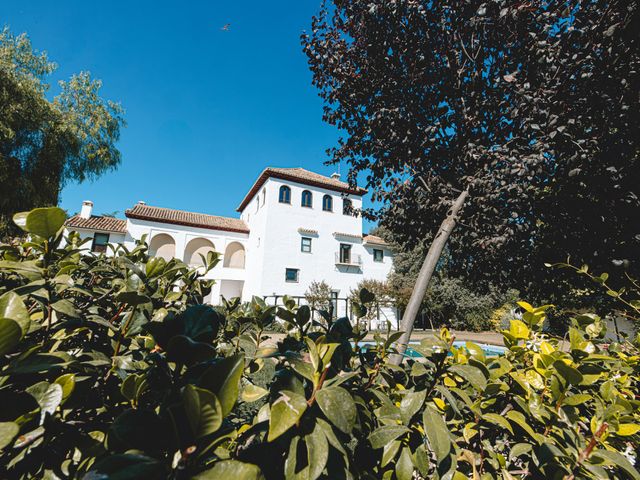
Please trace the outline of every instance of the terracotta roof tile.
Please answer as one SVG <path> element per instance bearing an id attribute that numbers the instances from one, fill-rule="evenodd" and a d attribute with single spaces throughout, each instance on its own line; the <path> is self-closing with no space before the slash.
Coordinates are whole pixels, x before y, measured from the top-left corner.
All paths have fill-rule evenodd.
<path id="1" fill-rule="evenodd" d="M 361 196 L 367 193 L 367 190 L 359 187 L 352 187 L 347 183 L 340 180 L 315 173 L 302 168 L 281 168 L 267 167 L 261 174 L 236 210 L 242 212 L 247 205 L 265 182 L 270 177 L 297 182 L 302 184 L 324 188 L 342 193 Z"/>
<path id="2" fill-rule="evenodd" d="M 122 233 L 126 233 L 126 220 L 103 216 L 92 216 L 88 218 L 83 218 L 78 215 L 69 218 L 65 223 L 66 227 L 103 231 L 107 232 Z"/>
<path id="3" fill-rule="evenodd" d="M 386 241 L 380 237 L 373 235 L 365 235 L 362 241 L 366 244 L 370 244 L 381 245 L 385 246 L 389 244 Z"/>
<path id="4" fill-rule="evenodd" d="M 362 235 L 348 233 L 338 232 L 334 232 L 333 235 L 335 237 L 341 237 L 350 238 L 361 239 L 363 238 Z"/>
<path id="5" fill-rule="evenodd" d="M 245 222 L 241 219 L 217 216 L 207 214 L 197 213 L 152 206 L 141 204 L 137 204 L 131 209 L 126 210 L 125 215 L 130 218 L 187 226 L 216 230 L 227 231 L 241 233 L 249 233 L 249 229 Z"/>

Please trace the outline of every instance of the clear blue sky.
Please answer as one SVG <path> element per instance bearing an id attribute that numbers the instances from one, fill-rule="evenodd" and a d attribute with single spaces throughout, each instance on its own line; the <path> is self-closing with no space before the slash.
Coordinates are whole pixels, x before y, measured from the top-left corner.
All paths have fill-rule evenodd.
<path id="1" fill-rule="evenodd" d="M 334 145 L 338 135 L 336 129 L 322 122 L 322 102 L 317 96 L 299 40 L 302 31 L 310 28 L 311 18 L 319 9 L 319 0 L 254 1 L 116 1 L 96 3 L 88 1 L 11 0 L 3 2 L 0 23 L 8 25 L 14 33 L 27 32 L 35 48 L 43 50 L 59 65 L 55 81 L 85 69 L 103 81 L 103 97 L 122 102 L 128 126 L 123 130 L 119 146 L 124 158 L 119 168 L 95 181 L 65 187 L 60 205 L 71 213 L 78 211 L 83 199 L 93 199 L 95 213 L 119 211 L 119 216 L 140 199 L 152 205 L 230 216 L 265 166 L 303 167 L 329 176 L 336 168 L 324 166 L 326 148 Z M 220 28 L 230 22 L 229 31 Z"/>

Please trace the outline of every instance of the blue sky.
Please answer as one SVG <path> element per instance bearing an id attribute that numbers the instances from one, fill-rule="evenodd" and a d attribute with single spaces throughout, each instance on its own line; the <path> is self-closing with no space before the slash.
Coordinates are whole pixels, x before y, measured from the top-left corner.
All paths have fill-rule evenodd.
<path id="1" fill-rule="evenodd" d="M 55 81 L 85 69 L 103 81 L 103 97 L 122 102 L 128 126 L 123 130 L 119 146 L 124 158 L 119 168 L 95 181 L 65 187 L 60 204 L 71 213 L 78 211 L 83 199 L 94 200 L 94 213 L 119 211 L 120 216 L 139 199 L 154 205 L 235 217 L 235 208 L 265 166 L 302 167 L 328 175 L 336 169 L 324 165 L 326 148 L 334 145 L 339 132 L 322 121 L 322 102 L 318 97 L 298 39 L 302 31 L 310 28 L 311 18 L 319 9 L 319 0 L 255 1 L 116 1 L 96 3 L 85 1 L 5 0 L 0 21 L 16 33 L 27 32 L 35 48 L 47 51 L 50 59 L 60 64 Z M 229 31 L 220 28 L 230 22 Z"/>

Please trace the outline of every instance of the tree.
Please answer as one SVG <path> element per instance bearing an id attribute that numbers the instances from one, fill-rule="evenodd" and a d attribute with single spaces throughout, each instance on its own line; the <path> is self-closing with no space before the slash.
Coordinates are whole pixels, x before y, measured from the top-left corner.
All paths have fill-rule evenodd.
<path id="1" fill-rule="evenodd" d="M 50 87 L 46 80 L 58 67 L 45 54 L 34 50 L 26 34 L 15 36 L 6 27 L 0 33 L 0 189 L 3 193 L 0 199 L 0 237 L 13 229 L 10 215 L 17 211 L 27 210 L 35 206 L 57 205 L 60 191 L 67 183 L 95 178 L 120 164 L 121 155 L 116 146 L 124 122 L 122 109 L 119 104 L 103 99 L 100 95 L 101 81 L 92 79 L 87 71 L 74 75 L 67 81 L 61 81 L 59 94 L 51 100 L 47 97 Z"/>
<path id="2" fill-rule="evenodd" d="M 373 300 L 369 302 L 365 302 L 366 312 L 359 320 L 366 324 L 368 330 L 372 330 L 372 319 L 384 320 L 388 321 L 385 317 L 384 313 L 380 309 L 388 306 L 395 305 L 392 300 L 390 288 L 387 282 L 374 279 L 362 279 L 355 288 L 351 289 L 349 295 L 349 299 L 351 303 L 360 302 L 362 297 L 361 293 L 362 289 L 366 289 L 371 295 Z M 380 329 L 380 324 L 376 327 Z M 391 326 L 395 329 L 395 324 Z"/>
<path id="3" fill-rule="evenodd" d="M 383 207 L 368 212 L 413 246 L 426 237 L 432 242 L 402 322 L 408 340 L 418 308 L 446 242 L 451 255 L 450 270 L 478 281 L 490 280 L 524 289 L 543 271 L 542 260 L 553 261 L 570 253 L 582 257 L 607 259 L 610 254 L 637 269 L 640 237 L 634 219 L 639 205 L 638 158 L 638 40 L 634 30 L 638 14 L 638 1 L 565 2 L 505 0 L 493 2 L 451 0 L 447 1 L 354 2 L 334 0 L 330 9 L 324 6 L 302 41 L 313 75 L 313 81 L 325 102 L 324 119 L 345 133 L 330 152 L 330 163 L 348 162 L 350 182 L 366 171 L 367 186 Z M 606 235 L 596 240 L 587 234 L 595 227 Z M 593 212 L 607 212 L 606 216 L 593 218 Z"/>
<path id="4" fill-rule="evenodd" d="M 312 310 L 321 310 L 330 311 L 332 307 L 331 298 L 332 288 L 324 281 L 312 281 L 305 293 L 305 298 Z"/>

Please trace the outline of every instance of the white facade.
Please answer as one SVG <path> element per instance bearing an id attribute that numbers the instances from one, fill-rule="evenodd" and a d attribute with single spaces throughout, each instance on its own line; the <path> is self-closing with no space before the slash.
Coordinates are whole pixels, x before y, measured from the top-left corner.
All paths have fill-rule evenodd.
<path id="1" fill-rule="evenodd" d="M 168 258 L 172 256 L 192 265 L 200 262 L 198 254 L 213 249 L 221 254 L 221 262 L 206 276 L 216 280 L 210 299 L 211 304 L 217 304 L 223 296 L 227 298 L 240 297 L 245 301 L 256 295 L 272 302 L 284 295 L 303 298 L 311 282 L 323 281 L 330 285 L 337 299 L 346 299 L 363 279 L 386 280 L 392 266 L 392 251 L 377 237 L 362 235 L 362 218 L 351 213 L 343 214 L 343 202 L 346 197 L 357 212 L 362 206 L 361 192 L 352 189 L 345 193 L 345 187 L 335 188 L 336 179 L 327 179 L 327 186 L 302 179 L 292 180 L 269 175 L 267 168 L 240 207 L 240 219 L 224 219 L 220 217 L 204 216 L 212 219 L 213 224 L 206 227 L 176 224 L 175 218 L 191 220 L 196 214 L 146 206 L 142 203 L 127 212 L 126 234 L 114 233 L 108 240 L 112 243 L 121 243 L 130 248 L 146 234 L 151 253 Z M 171 215 L 172 220 L 135 218 L 139 208 L 159 212 L 157 217 Z M 395 323 L 395 308 L 383 308 L 381 321 L 387 319 Z M 336 304 L 339 316 L 347 313 L 345 300 L 338 300 Z M 282 187 L 290 189 L 289 203 L 283 202 L 280 193 Z M 91 230 L 72 225 L 70 229 L 78 230 L 83 235 L 91 235 Z M 307 203 L 311 195 L 311 206 L 302 206 L 302 196 L 305 191 Z M 322 208 L 331 197 L 332 211 Z M 230 222 L 231 228 L 225 223 L 216 228 L 217 220 Z M 301 169 L 277 169 L 283 171 L 301 171 Z M 241 231 L 232 231 L 242 224 Z"/>

